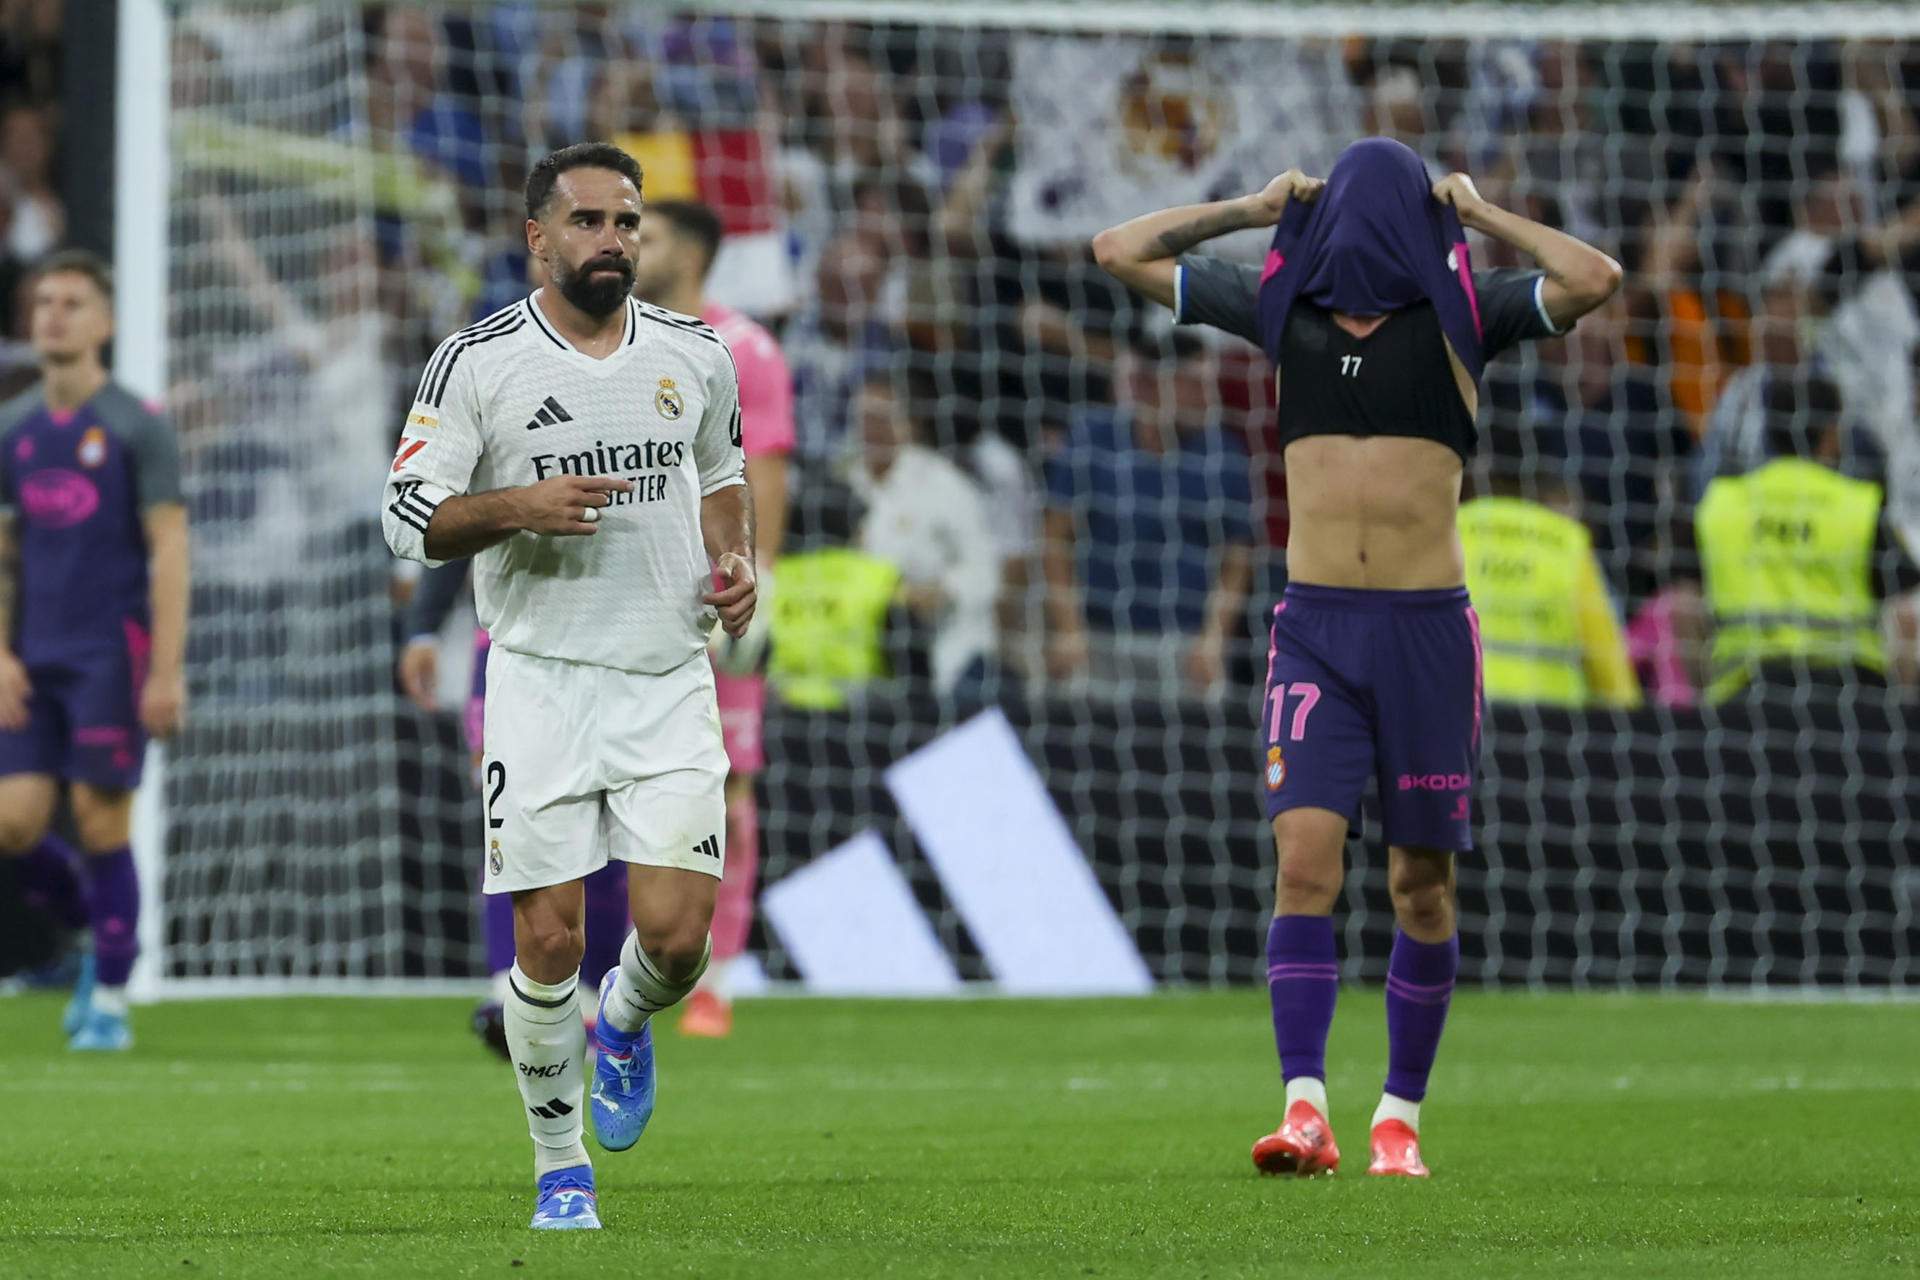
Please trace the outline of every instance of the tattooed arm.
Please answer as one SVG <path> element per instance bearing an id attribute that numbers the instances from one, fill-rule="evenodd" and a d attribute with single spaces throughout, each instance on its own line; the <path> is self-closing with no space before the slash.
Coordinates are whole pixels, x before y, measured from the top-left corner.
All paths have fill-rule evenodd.
<path id="1" fill-rule="evenodd" d="M 1175 263 L 1180 254 L 1207 240 L 1242 229 L 1272 226 L 1278 222 L 1290 198 L 1311 202 L 1324 186 L 1323 180 L 1309 177 L 1294 169 L 1277 176 L 1260 192 L 1234 199 L 1177 207 L 1138 217 L 1097 234 L 1091 243 L 1097 264 L 1132 289 L 1166 306 L 1175 305 Z"/>

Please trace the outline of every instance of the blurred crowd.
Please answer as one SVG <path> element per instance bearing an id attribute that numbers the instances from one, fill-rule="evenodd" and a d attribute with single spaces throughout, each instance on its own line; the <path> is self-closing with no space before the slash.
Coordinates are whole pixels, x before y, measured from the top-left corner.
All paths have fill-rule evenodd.
<path id="1" fill-rule="evenodd" d="M 234 575 L 263 571 L 254 513 L 298 470 L 365 519 L 415 374 L 439 338 L 528 289 L 519 189 L 529 159 L 582 137 L 621 140 L 647 167 L 649 195 L 704 199 L 729 233 L 709 291 L 773 328 L 794 371 L 798 434 L 789 549 L 849 548 L 898 563 L 886 634 L 893 671 L 976 695 L 1034 682 L 1205 695 L 1257 683 L 1269 605 L 1285 580 L 1286 478 L 1267 442 L 1269 379 L 1260 354 L 1140 305 L 1093 266 L 1084 235 L 1037 235 L 1035 213 L 1079 198 L 1069 182 L 1034 192 L 1031 175 L 1089 141 L 1044 111 L 1020 32 L 669 14 L 644 6 L 369 7 L 344 26 L 324 13 L 187 10 L 175 28 L 174 411 L 199 470 L 202 536 L 233 528 Z M 1711 684 L 1696 507 L 1715 479 L 1752 473 L 1785 450 L 1884 490 L 1876 592 L 1890 600 L 1885 680 L 1911 683 L 1917 655 L 1900 548 L 1920 543 L 1920 43 L 1821 40 L 1713 43 L 1354 40 L 1294 42 L 1287 63 L 1317 114 L 1269 143 L 1250 172 L 1322 165 L 1351 137 L 1385 132 L 1419 149 L 1436 174 L 1464 168 L 1489 199 L 1599 245 L 1626 265 L 1628 287 L 1566 340 L 1542 342 L 1489 368 L 1471 494 L 1518 497 L 1585 529 L 1633 676 L 1631 693 L 1594 688 L 1572 700 L 1691 705 Z M 0 240 L 7 272 L 59 241 L 61 210 L 49 184 L 51 3 L 6 5 L 7 84 L 28 86 L 0 102 Z M 1146 68 L 1121 86 L 1130 138 L 1175 166 L 1235 126 L 1202 74 L 1224 42 L 1168 35 L 1101 46 Z M 1095 166 L 1084 180 L 1114 184 L 1133 213 L 1170 203 L 1150 178 Z M 278 424 L 292 417 L 331 447 L 296 458 Z M 1505 245 L 1479 243 L 1479 266 L 1524 266 Z"/>
<path id="2" fill-rule="evenodd" d="M 32 360 L 26 345 L 26 310 L 22 292 L 31 265 L 64 242 L 67 218 L 53 166 L 61 100 L 62 0 L 5 0 L 0 3 L 0 400 L 33 379 Z"/>

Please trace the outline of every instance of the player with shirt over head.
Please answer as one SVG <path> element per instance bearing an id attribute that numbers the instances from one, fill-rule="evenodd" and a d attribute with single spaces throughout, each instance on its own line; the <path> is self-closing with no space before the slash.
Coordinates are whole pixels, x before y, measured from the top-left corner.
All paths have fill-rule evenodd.
<path id="1" fill-rule="evenodd" d="M 125 987 L 138 951 L 139 884 L 129 845 L 132 807 L 149 735 L 165 738 L 178 727 L 184 704 L 183 663 L 188 595 L 188 536 L 177 446 L 168 423 L 109 377 L 101 357 L 112 331 L 112 277 L 106 263 L 90 253 L 65 250 L 40 265 L 31 290 L 31 339 L 43 375 L 39 385 L 0 407 L 0 853 L 20 856 L 23 886 L 31 893 L 70 882 L 73 853 L 49 829 L 63 785 L 84 855 L 86 902 L 65 923 L 91 926 L 91 945 L 66 1013 L 65 1028 L 74 1050 L 125 1050 L 132 1044 Z"/>
<path id="2" fill-rule="evenodd" d="M 472 555 L 478 619 L 491 635 L 481 780 L 485 815 L 485 891 L 513 894 L 516 954 L 503 1021 L 535 1149 L 537 1230 L 599 1227 L 593 1170 L 582 1140 L 584 1034 L 578 993 L 584 878 L 614 857 L 628 864 L 632 932 L 601 986 L 591 1108 L 596 1136 L 608 1151 L 631 1148 L 652 1118 L 656 1081 L 650 1017 L 688 994 L 709 960 L 708 932 L 724 864 L 726 763 L 707 647 L 715 616 L 730 636 L 744 634 L 755 608 L 751 511 L 741 452 L 737 376 L 725 345 L 709 326 L 631 298 L 642 208 L 640 166 L 612 144 L 579 143 L 542 158 L 526 180 L 527 245 L 550 279 L 529 297 L 446 340 L 426 366 L 387 484 L 382 527 L 395 553 L 430 564 Z"/>
<path id="3" fill-rule="evenodd" d="M 1100 264 L 1134 289 L 1174 309 L 1176 322 L 1208 324 L 1262 346 L 1272 363 L 1290 506 L 1289 584 L 1274 614 L 1263 721 L 1265 791 L 1277 849 L 1276 908 L 1267 943 L 1273 1024 L 1287 1092 L 1284 1123 L 1251 1153 L 1262 1172 L 1310 1175 L 1338 1168 L 1339 1154 L 1328 1119 L 1324 1058 L 1339 977 L 1331 913 L 1342 886 L 1344 846 L 1369 781 L 1378 786 L 1397 930 L 1386 983 L 1390 1070 L 1372 1122 L 1370 1174 L 1425 1177 L 1418 1122 L 1458 966 L 1453 856 L 1471 850 L 1471 792 L 1477 771 L 1482 697 L 1479 643 L 1456 522 L 1464 463 L 1475 450 L 1479 376 L 1485 362 L 1520 341 L 1560 335 L 1619 288 L 1620 266 L 1590 245 L 1486 203 L 1464 173 L 1433 182 L 1418 155 L 1400 143 L 1374 137 L 1347 147 L 1324 182 L 1290 169 L 1255 195 L 1157 212 L 1100 233 L 1093 245 Z M 1203 241 L 1247 227 L 1276 227 L 1264 270 L 1185 253 Z M 1462 226 L 1509 243 L 1534 258 L 1541 271 L 1472 272 Z"/>
<path id="4" fill-rule="evenodd" d="M 732 1031 L 732 1005 L 727 981 L 732 964 L 745 950 L 753 916 L 759 841 L 755 778 L 764 764 L 763 725 L 766 690 L 760 664 L 767 642 L 766 602 L 785 527 L 788 461 L 795 443 L 792 383 L 786 360 L 775 338 L 751 318 L 703 296 L 705 281 L 724 238 L 721 220 L 709 207 L 693 201 L 660 201 L 649 205 L 641 230 L 636 265 L 636 296 L 659 307 L 707 322 L 729 347 L 739 373 L 743 448 L 749 489 L 753 497 L 757 537 L 756 588 L 762 617 L 742 640 L 716 633 L 713 656 L 720 713 L 731 770 L 727 786 L 727 864 L 714 915 L 712 964 L 689 999 L 678 1026 L 683 1034 L 722 1038 Z"/>

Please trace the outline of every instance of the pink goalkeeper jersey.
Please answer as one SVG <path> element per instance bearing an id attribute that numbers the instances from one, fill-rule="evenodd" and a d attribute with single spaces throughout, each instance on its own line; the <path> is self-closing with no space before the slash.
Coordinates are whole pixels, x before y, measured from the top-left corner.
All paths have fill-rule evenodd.
<path id="1" fill-rule="evenodd" d="M 699 317 L 719 334 L 733 355 L 737 367 L 742 424 L 742 449 L 747 458 L 772 453 L 790 453 L 795 445 L 792 385 L 788 365 L 778 344 L 768 331 L 749 317 L 718 303 L 708 302 Z"/>

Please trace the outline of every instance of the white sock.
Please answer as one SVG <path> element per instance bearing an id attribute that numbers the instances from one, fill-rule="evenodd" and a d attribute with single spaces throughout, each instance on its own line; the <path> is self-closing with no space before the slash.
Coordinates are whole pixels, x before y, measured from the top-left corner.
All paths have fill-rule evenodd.
<path id="1" fill-rule="evenodd" d="M 129 1003 L 125 986 L 95 986 L 91 998 L 91 1004 L 94 1009 L 122 1018 L 127 1017 L 129 1010 Z"/>
<path id="2" fill-rule="evenodd" d="M 636 1035 L 654 1014 L 677 1003 L 693 990 L 711 957 L 710 938 L 699 969 L 683 982 L 669 982 L 640 946 L 636 931 L 631 931 L 622 950 L 616 979 L 609 990 L 605 1005 L 606 1018 L 617 1031 Z"/>
<path id="3" fill-rule="evenodd" d="M 1372 1119 L 1370 1127 L 1375 1127 L 1388 1120 L 1400 1120 L 1418 1135 L 1421 1102 L 1410 1101 L 1384 1092 Z"/>
<path id="4" fill-rule="evenodd" d="M 509 990 L 504 1006 L 504 1028 L 535 1151 L 536 1176 L 590 1162 L 583 1143 L 583 1086 L 586 1039 L 578 1001 L 578 972 L 553 985 L 541 984 L 528 978 L 516 963 L 509 973 Z"/>
<path id="5" fill-rule="evenodd" d="M 1289 1110 L 1296 1101 L 1305 1100 L 1312 1104 L 1325 1118 L 1329 1113 L 1325 1082 L 1319 1078 L 1301 1076 L 1286 1082 L 1286 1105 Z"/>

